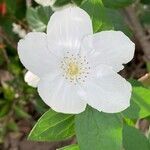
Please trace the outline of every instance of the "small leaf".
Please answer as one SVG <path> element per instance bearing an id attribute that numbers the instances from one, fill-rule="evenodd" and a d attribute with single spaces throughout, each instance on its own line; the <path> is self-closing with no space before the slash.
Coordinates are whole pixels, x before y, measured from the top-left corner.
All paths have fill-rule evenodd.
<path id="1" fill-rule="evenodd" d="M 30 115 L 21 108 L 20 107 L 15 105 L 14 108 L 14 112 L 15 110 L 16 117 L 21 118 L 30 118 Z"/>
<path id="2" fill-rule="evenodd" d="M 15 92 L 13 88 L 13 87 L 10 86 L 5 84 L 3 87 L 4 98 L 7 100 L 11 101 L 14 100 L 15 96 Z"/>
<path id="3" fill-rule="evenodd" d="M 39 17 L 42 22 L 47 25 L 51 15 L 52 15 L 53 12 L 52 11 L 49 7 L 41 7 L 43 6 L 37 8 L 38 14 Z"/>
<path id="4" fill-rule="evenodd" d="M 51 15 L 52 15 L 52 9 L 51 11 L 50 7 L 44 7 L 40 6 L 35 8 L 31 7 L 28 7 L 26 17 L 28 23 L 31 29 L 38 32 L 45 31 L 46 29 L 47 24 Z"/>
<path id="5" fill-rule="evenodd" d="M 56 0 L 54 4 L 55 7 L 60 7 L 67 4 L 71 2 L 71 0 Z"/>
<path id="6" fill-rule="evenodd" d="M 85 0 L 73 0 L 74 3 L 78 5 L 82 5 L 80 4 Z"/>
<path id="7" fill-rule="evenodd" d="M 51 141 L 62 140 L 67 139 L 71 137 L 75 134 L 74 129 L 74 116 L 72 115 L 68 115 L 55 112 L 53 110 L 49 110 L 41 117 L 35 125 L 30 134 L 28 138 L 31 140 L 40 141 Z"/>
<path id="8" fill-rule="evenodd" d="M 80 150 L 78 145 L 71 145 L 67 146 L 56 150 Z"/>
<path id="9" fill-rule="evenodd" d="M 147 138 L 137 129 L 136 128 L 125 125 L 123 129 L 123 145 L 125 149 L 126 150 L 150 150 L 150 144 Z"/>
<path id="10" fill-rule="evenodd" d="M 8 114 L 10 110 L 10 105 L 11 104 L 7 103 L 6 104 L 1 106 L 0 109 L 0 118 L 1 118 Z"/>
<path id="11" fill-rule="evenodd" d="M 82 150 L 113 150 L 120 150 L 122 146 L 122 120 L 119 114 L 108 114 L 100 112 L 92 108 L 88 107 L 87 107 L 86 111 L 85 111 L 82 113 L 77 115 L 75 119 L 76 130 L 76 134 L 79 146 L 81 149 Z"/>

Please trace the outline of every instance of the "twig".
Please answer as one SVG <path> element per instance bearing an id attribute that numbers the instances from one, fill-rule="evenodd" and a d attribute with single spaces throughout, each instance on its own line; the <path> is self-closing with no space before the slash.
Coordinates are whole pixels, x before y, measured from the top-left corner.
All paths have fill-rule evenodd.
<path id="1" fill-rule="evenodd" d="M 139 21 L 137 16 L 136 13 L 135 8 L 132 6 L 130 6 L 126 8 L 125 11 L 129 20 L 130 24 L 131 27 L 133 31 L 135 36 L 139 42 L 142 48 L 144 53 L 144 57 L 146 61 L 150 62 L 150 42 L 148 40 L 146 33 L 145 33 L 143 28 Z"/>

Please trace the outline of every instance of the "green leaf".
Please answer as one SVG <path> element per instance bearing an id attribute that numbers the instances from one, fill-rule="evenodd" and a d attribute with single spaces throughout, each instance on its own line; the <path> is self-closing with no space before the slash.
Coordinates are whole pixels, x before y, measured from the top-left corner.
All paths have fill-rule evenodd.
<path id="1" fill-rule="evenodd" d="M 16 105 L 14 107 L 14 111 L 16 115 L 16 117 L 21 118 L 30 118 L 30 115 L 26 112 L 20 107 Z"/>
<path id="2" fill-rule="evenodd" d="M 136 102 L 134 102 L 134 98 L 133 94 L 132 94 L 130 107 L 123 111 L 122 113 L 124 116 L 125 117 L 132 119 L 138 119 L 139 117 L 140 108 Z"/>
<path id="3" fill-rule="evenodd" d="M 119 30 L 123 32 L 128 36 L 131 37 L 132 36 L 131 31 L 125 22 L 123 18 L 123 16 L 121 12 L 121 11 L 115 9 L 111 9 L 107 8 L 105 9 L 107 16 L 107 18 L 112 26 L 113 26 L 114 30 Z"/>
<path id="4" fill-rule="evenodd" d="M 137 80 L 131 79 L 128 81 L 131 83 L 132 87 L 137 87 L 141 86 L 144 87 L 142 83 Z"/>
<path id="5" fill-rule="evenodd" d="M 46 29 L 47 24 L 51 15 L 52 15 L 52 9 L 51 11 L 50 7 L 46 7 L 38 6 L 40 7 L 32 8 L 34 7 L 29 7 L 27 10 L 26 18 L 29 25 L 31 29 L 38 32 L 45 31 Z"/>
<path id="6" fill-rule="evenodd" d="M 125 125 L 123 129 L 123 145 L 125 149 L 126 150 L 150 150 L 150 144 L 147 138 L 137 129 L 136 128 Z"/>
<path id="7" fill-rule="evenodd" d="M 37 8 L 38 15 L 40 20 L 45 24 L 47 25 L 51 15 L 52 15 L 53 12 L 52 11 L 50 8 L 51 7 L 43 7 L 41 6 Z"/>
<path id="8" fill-rule="evenodd" d="M 137 87 L 133 87 L 133 97 L 132 97 L 135 103 L 137 103 L 140 108 L 139 116 L 140 118 L 144 118 L 150 115 L 150 99 L 149 101 L 150 95 L 150 90 L 145 88 L 141 86 L 135 86 Z"/>
<path id="9" fill-rule="evenodd" d="M 119 114 L 109 114 L 103 113 L 89 107 L 87 107 L 87 109 L 82 113 L 76 116 L 75 121 L 76 129 L 76 133 L 79 146 L 81 149 L 82 150 L 113 150 L 120 150 L 122 146 L 122 122 L 121 118 Z"/>
<path id="10" fill-rule="evenodd" d="M 78 145 L 71 145 L 67 146 L 56 150 L 80 150 Z"/>
<path id="11" fill-rule="evenodd" d="M 56 0 L 54 4 L 54 7 L 60 7 L 70 3 L 75 3 L 77 5 L 81 5 L 81 3 L 85 0 Z"/>
<path id="12" fill-rule="evenodd" d="M 35 125 L 30 134 L 28 138 L 31 140 L 40 141 L 50 141 L 63 140 L 67 139 L 71 137 L 75 134 L 74 127 L 74 116 L 72 115 L 68 115 L 54 112 L 53 110 L 49 110 L 41 117 Z"/>
<path id="13" fill-rule="evenodd" d="M 60 7 L 69 3 L 71 3 L 71 0 L 56 0 L 54 4 L 55 7 Z"/>
<path id="14" fill-rule="evenodd" d="M 83 8 L 90 16 L 92 20 L 93 26 L 93 28 L 94 32 L 98 32 L 98 31 L 102 30 L 102 27 L 103 29 L 105 25 L 105 29 L 112 29 L 112 28 L 111 24 L 110 26 L 106 19 L 106 14 L 105 9 L 103 5 L 102 0 L 86 0 L 86 1 L 82 3 L 81 8 Z"/>
<path id="15" fill-rule="evenodd" d="M 125 7 L 133 3 L 134 2 L 136 1 L 134 0 L 102 0 L 104 4 L 104 6 L 108 7 L 109 8 L 120 8 Z"/>
<path id="16" fill-rule="evenodd" d="M 10 105 L 11 104 L 7 103 L 6 104 L 0 107 L 0 118 L 1 118 L 8 114 L 10 110 Z"/>
<path id="17" fill-rule="evenodd" d="M 12 14 L 14 14 L 16 10 L 17 2 L 16 0 L 15 1 L 13 0 L 5 0 L 7 8 L 7 11 Z"/>
<path id="18" fill-rule="evenodd" d="M 16 6 L 17 4 L 16 8 L 15 15 L 16 18 L 22 20 L 20 19 L 24 19 L 26 12 L 26 1 L 18 0 L 16 0 L 17 2 Z M 14 3 L 14 0 L 13 1 Z"/>
<path id="19" fill-rule="evenodd" d="M 13 88 L 14 87 L 8 86 L 10 85 L 5 85 L 4 87 L 3 85 L 3 89 L 4 97 L 5 99 L 10 101 L 14 100 L 15 96 L 15 92 Z"/>
<path id="20" fill-rule="evenodd" d="M 74 3 L 78 5 L 82 5 L 80 4 L 85 0 L 73 0 Z"/>
<path id="21" fill-rule="evenodd" d="M 36 98 L 36 103 L 33 105 L 35 105 L 35 109 L 36 109 L 38 113 L 43 114 L 47 111 L 49 110 L 49 108 L 38 95 Z M 33 93 L 33 92 L 32 91 L 32 93 Z"/>
<path id="22" fill-rule="evenodd" d="M 138 111 L 137 104 L 139 108 L 140 109 L 139 112 L 139 117 L 138 117 L 139 119 L 144 118 L 150 115 L 150 103 L 149 99 L 150 95 L 150 90 L 143 86 L 143 84 L 138 81 L 134 80 L 130 80 L 130 84 L 131 83 L 133 88 L 132 89 L 131 105 L 128 109 L 123 112 L 123 114 L 130 118 L 135 119 L 137 115 Z"/>

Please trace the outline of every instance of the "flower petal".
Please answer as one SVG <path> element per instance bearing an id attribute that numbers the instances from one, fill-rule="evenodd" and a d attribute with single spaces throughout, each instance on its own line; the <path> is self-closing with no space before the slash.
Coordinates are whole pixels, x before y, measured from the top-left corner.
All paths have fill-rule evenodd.
<path id="1" fill-rule="evenodd" d="M 105 66 L 102 65 L 100 68 L 96 68 L 98 69 L 98 71 L 94 71 L 95 73 L 95 77 L 92 79 L 87 81 L 85 85 L 81 88 L 83 88 L 83 91 L 78 93 L 82 96 L 83 99 L 87 101 L 87 103 L 97 110 L 109 113 L 114 113 L 122 111 L 128 107 L 129 107 L 130 103 L 131 91 L 132 90 L 131 87 L 130 83 L 128 82 L 118 74 L 112 70 L 112 68 Z"/>
<path id="2" fill-rule="evenodd" d="M 85 36 L 93 33 L 92 24 L 90 17 L 86 12 L 78 7 L 72 6 L 71 6 L 64 9 L 57 11 L 52 15 L 48 24 L 47 30 L 48 38 L 49 49 L 59 56 L 60 54 L 65 53 L 68 51 L 71 53 L 72 52 L 76 52 L 80 49 L 81 41 L 83 38 Z"/>
<path id="3" fill-rule="evenodd" d="M 52 108 L 54 110 L 58 112 L 65 113 L 73 114 L 77 114 L 85 110 L 86 106 L 86 103 L 82 100 L 80 98 L 77 94 L 76 89 L 73 85 L 67 83 L 67 81 L 63 79 L 59 76 L 58 76 L 54 78 L 53 79 L 49 77 L 49 74 L 47 77 L 43 78 L 40 82 L 38 86 L 38 90 L 39 94 L 46 104 Z"/>
<path id="4" fill-rule="evenodd" d="M 88 36 L 83 40 L 82 49 L 84 53 L 87 53 L 84 55 L 88 55 L 94 63 L 96 65 L 103 64 L 108 65 L 113 67 L 116 72 L 117 70 L 117 72 L 123 69 L 123 64 L 130 62 L 134 55 L 135 45 L 123 32 L 119 31 L 103 31 L 101 32 L 100 32 L 90 36 Z"/>
<path id="5" fill-rule="evenodd" d="M 57 64 L 57 60 L 56 57 L 53 56 L 50 52 L 47 47 L 47 38 L 45 33 L 31 32 L 25 36 L 25 39 L 19 41 L 18 46 L 18 53 L 21 61 L 26 68 L 35 74 L 40 77 L 47 73 L 52 71 L 52 69 L 58 68 L 54 66 L 58 65 Z"/>
<path id="6" fill-rule="evenodd" d="M 25 75 L 24 79 L 25 81 L 26 83 L 27 81 L 27 84 L 33 87 L 37 87 L 38 84 L 40 80 L 40 78 L 31 72 L 29 70 Z"/>

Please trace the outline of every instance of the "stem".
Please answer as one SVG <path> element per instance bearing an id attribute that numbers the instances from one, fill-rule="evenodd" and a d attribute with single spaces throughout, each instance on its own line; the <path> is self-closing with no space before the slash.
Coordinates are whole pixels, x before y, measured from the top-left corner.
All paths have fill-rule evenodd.
<path id="1" fill-rule="evenodd" d="M 150 44 L 148 40 L 148 38 L 142 26 L 143 25 L 141 25 L 136 13 L 135 8 L 133 5 L 128 7 L 125 10 L 127 16 L 130 24 L 130 26 L 132 29 L 136 38 L 139 42 L 141 46 L 144 53 L 144 57 L 145 61 L 150 62 Z"/>

